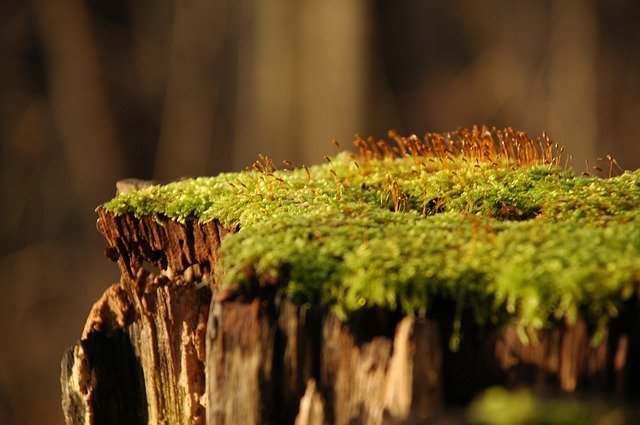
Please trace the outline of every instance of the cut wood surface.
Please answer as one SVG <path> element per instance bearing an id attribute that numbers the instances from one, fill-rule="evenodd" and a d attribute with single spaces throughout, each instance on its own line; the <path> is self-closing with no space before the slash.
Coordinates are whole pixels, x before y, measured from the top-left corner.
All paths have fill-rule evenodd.
<path id="1" fill-rule="evenodd" d="M 119 216 L 98 208 L 98 228 L 108 241 L 106 256 L 120 265 L 122 279 L 108 288 L 91 310 L 81 340 L 66 352 L 62 361 L 63 410 L 68 424 L 164 423 L 169 424 L 381 424 L 436 423 L 452 409 L 462 407 L 474 396 L 491 385 L 526 386 L 549 392 L 631 396 L 638 393 L 639 356 L 638 315 L 627 313 L 614 321 L 597 344 L 592 344 L 592 332 L 584 322 L 565 323 L 529 336 L 532 342 L 526 345 L 514 328 L 481 328 L 463 318 L 463 340 L 458 352 L 449 350 L 453 313 L 445 302 L 427 318 L 409 317 L 382 310 L 366 310 L 355 314 L 347 321 L 342 321 L 328 308 L 294 305 L 275 287 L 253 293 L 216 294 L 214 278 L 221 239 L 237 229 L 227 229 L 215 221 L 202 224 L 194 221 L 183 224 L 151 217 Z M 462 423 L 458 416 L 445 423 Z"/>

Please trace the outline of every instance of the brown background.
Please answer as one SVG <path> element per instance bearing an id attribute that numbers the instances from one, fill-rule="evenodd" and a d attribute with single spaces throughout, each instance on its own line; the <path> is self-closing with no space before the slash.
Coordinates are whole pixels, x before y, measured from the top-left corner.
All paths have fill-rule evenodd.
<path id="1" fill-rule="evenodd" d="M 88 310 L 107 285 L 118 278 L 116 267 L 103 257 L 104 243 L 95 229 L 94 207 L 113 196 L 115 181 L 125 177 L 153 178 L 167 181 L 184 176 L 209 175 L 226 170 L 239 170 L 250 164 L 260 152 L 300 164 L 320 162 L 324 154 L 333 153 L 332 138 L 349 147 L 354 133 L 383 137 L 389 129 L 409 132 L 444 131 L 476 123 L 519 128 L 536 135 L 545 130 L 575 156 L 574 167 L 584 171 L 586 159 L 612 153 L 625 168 L 640 167 L 640 3 L 630 0 L 513 1 L 439 0 L 428 1 L 300 0 L 154 0 L 27 0 L 2 0 L 0 10 L 0 423 L 62 423 L 58 378 L 61 353 L 79 337 Z"/>

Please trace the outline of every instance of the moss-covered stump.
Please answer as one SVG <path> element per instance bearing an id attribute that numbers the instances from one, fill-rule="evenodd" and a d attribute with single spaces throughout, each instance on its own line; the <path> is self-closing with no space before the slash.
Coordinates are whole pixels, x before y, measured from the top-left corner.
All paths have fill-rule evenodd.
<path id="1" fill-rule="evenodd" d="M 640 171 L 619 173 L 612 158 L 600 166 L 607 178 L 566 170 L 562 149 L 546 138 L 533 140 L 519 131 L 475 128 L 442 135 L 402 138 L 392 133 L 393 143 L 356 139 L 359 157 L 342 152 L 321 166 L 278 169 L 272 160 L 263 158 L 247 171 L 162 185 L 119 184 L 121 193 L 98 209 L 98 227 L 107 240 L 106 256 L 120 265 L 121 277 L 93 307 L 81 340 L 63 356 L 63 407 L 68 423 L 351 424 L 392 424 L 466 420 L 462 414 L 451 417 L 485 389 L 498 385 L 508 388 L 526 387 L 548 394 L 575 394 L 636 402 L 640 386 L 640 314 L 637 301 L 640 276 Z"/>

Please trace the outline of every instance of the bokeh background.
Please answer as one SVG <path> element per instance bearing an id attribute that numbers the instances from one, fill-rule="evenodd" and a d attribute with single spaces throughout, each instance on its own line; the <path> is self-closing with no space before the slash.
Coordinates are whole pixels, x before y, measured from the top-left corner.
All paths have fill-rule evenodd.
<path id="1" fill-rule="evenodd" d="M 90 307 L 107 285 L 118 279 L 117 267 L 102 256 L 105 244 L 95 228 L 95 207 L 113 196 L 117 179 L 129 177 L 167 181 L 178 178 L 244 169 L 261 153 L 302 164 L 321 162 L 324 154 L 335 152 L 331 139 L 349 147 L 355 133 L 383 137 L 389 129 L 422 135 L 427 131 L 444 131 L 476 123 L 523 129 L 536 136 L 545 131 L 574 155 L 574 168 L 586 170 L 585 159 L 612 154 L 625 169 L 640 167 L 640 2 L 629 0 L 487 0 L 316 0 L 54 0 L 1 0 L 0 13 L 0 424 L 61 424 L 59 364 L 64 349 L 78 339 Z"/>

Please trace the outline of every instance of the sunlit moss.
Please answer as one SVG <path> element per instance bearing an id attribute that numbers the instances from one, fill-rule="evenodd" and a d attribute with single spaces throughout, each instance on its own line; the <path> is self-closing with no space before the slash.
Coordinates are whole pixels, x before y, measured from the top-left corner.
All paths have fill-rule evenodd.
<path id="1" fill-rule="evenodd" d="M 513 323 L 522 328 L 540 329 L 556 320 L 584 317 L 601 326 L 619 313 L 625 301 L 636 295 L 640 275 L 640 228 L 637 224 L 640 210 L 640 173 L 636 171 L 609 178 L 578 175 L 557 165 L 557 157 L 533 152 L 529 146 L 527 162 L 505 147 L 503 157 L 496 153 L 498 144 L 484 153 L 446 151 L 437 155 L 408 149 L 404 154 L 373 154 L 373 148 L 360 153 L 360 159 L 343 152 L 320 166 L 280 171 L 267 159 L 245 172 L 190 179 L 122 194 L 103 205 L 109 211 L 168 218 L 182 222 L 216 220 L 241 230 L 223 240 L 221 265 L 218 271 L 223 286 L 279 283 L 291 299 L 301 304 L 321 303 L 332 307 L 342 318 L 361 308 L 379 307 L 420 315 L 428 314 L 437 300 L 448 299 L 457 303 L 459 311 L 470 311 L 478 322 Z"/>
<path id="2" fill-rule="evenodd" d="M 468 410 L 468 420 L 471 424 L 484 425 L 575 425 L 596 424 L 619 425 L 630 423 L 630 410 L 622 407 L 600 401 L 554 398 L 543 398 L 526 389 L 510 390 L 498 387 L 492 387 L 481 394 L 472 402 Z"/>

